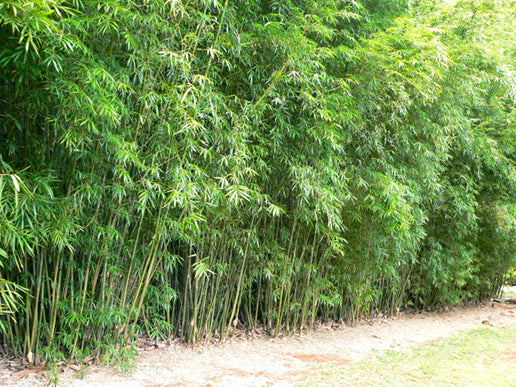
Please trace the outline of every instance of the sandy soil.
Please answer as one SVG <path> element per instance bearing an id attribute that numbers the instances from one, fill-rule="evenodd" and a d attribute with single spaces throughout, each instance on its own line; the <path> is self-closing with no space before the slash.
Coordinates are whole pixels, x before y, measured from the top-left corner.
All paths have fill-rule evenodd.
<path id="1" fill-rule="evenodd" d="M 286 337 L 246 336 L 235 337 L 221 344 L 212 344 L 191 348 L 175 342 L 141 350 L 132 376 L 125 376 L 110 368 L 93 366 L 88 369 L 84 378 L 78 379 L 75 372 L 68 368 L 59 375 L 59 386 L 140 386 L 149 387 L 168 386 L 291 386 L 315 375 L 329 364 L 338 366 L 370 356 L 381 351 L 396 350 L 455 335 L 462 331 L 478 328 L 486 325 L 499 326 L 516 326 L 516 306 L 510 305 L 494 306 L 488 305 L 461 307 L 442 313 L 405 313 L 395 317 L 364 320 L 356 327 L 338 326 L 330 324 L 318 326 L 316 330 Z M 44 373 L 37 373 L 26 376 L 12 376 L 8 369 L 0 366 L 0 384 L 22 387 L 47 384 Z"/>

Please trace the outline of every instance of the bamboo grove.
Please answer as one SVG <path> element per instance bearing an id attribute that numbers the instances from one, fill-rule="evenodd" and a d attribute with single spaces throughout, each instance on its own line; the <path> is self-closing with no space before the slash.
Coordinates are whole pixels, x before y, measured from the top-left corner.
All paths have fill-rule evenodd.
<path id="1" fill-rule="evenodd" d="M 2 351 L 33 358 L 35 363 L 90 356 L 122 357 L 133 339 L 144 334 L 156 339 L 175 336 L 194 344 L 212 338 L 225 339 L 236 325 L 251 330 L 261 327 L 271 334 L 309 328 L 319 319 L 352 322 L 369 313 L 392 313 L 401 308 L 436 308 L 489 297 L 499 291 L 505 274 L 516 262 L 515 208 L 516 103 L 514 0 L 407 1 L 261 0 L 70 0 L 9 0 L 0 2 L 0 342 Z"/>

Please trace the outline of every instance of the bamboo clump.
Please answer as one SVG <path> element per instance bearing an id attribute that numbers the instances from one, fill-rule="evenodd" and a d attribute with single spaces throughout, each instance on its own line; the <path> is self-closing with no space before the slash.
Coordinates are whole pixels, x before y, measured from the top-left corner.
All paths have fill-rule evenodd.
<path id="1" fill-rule="evenodd" d="M 37 365 L 96 357 L 109 362 L 133 357 L 136 337 L 148 336 L 155 340 L 179 337 L 192 344 L 231 337 L 237 327 L 273 335 L 313 328 L 317 321 L 357 322 L 362 316 L 377 313 L 394 314 L 401 308 L 434 308 L 493 297 L 500 291 L 506 271 L 516 265 L 514 115 L 514 37 L 509 11 L 515 1 L 497 0 L 488 5 L 472 0 L 450 5 L 428 0 L 415 3 L 404 1 L 222 1 L 11 0 L 0 5 L 0 347 Z"/>

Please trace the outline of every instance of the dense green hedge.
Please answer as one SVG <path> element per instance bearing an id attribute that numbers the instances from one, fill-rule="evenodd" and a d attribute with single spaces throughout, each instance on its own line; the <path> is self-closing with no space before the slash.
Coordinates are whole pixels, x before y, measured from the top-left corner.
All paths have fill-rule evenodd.
<path id="1" fill-rule="evenodd" d="M 155 338 L 177 335 L 191 342 L 228 335 L 235 323 L 252 329 L 261 324 L 272 333 L 310 327 L 316 319 L 355 320 L 364 314 L 407 307 L 427 308 L 486 298 L 498 291 L 508 268 L 516 263 L 515 150 L 516 95 L 513 17 L 515 0 L 421 1 L 416 5 L 406 1 L 252 0 L 31 1 L 11 0 L 0 3 L 0 337 L 5 351 L 35 356 L 36 362 L 109 353 L 137 335 L 147 334 Z"/>

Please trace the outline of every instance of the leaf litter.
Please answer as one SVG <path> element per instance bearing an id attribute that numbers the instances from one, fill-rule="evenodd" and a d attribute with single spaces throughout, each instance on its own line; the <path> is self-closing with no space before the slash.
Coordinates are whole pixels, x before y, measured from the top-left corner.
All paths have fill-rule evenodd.
<path id="1" fill-rule="evenodd" d="M 482 305 L 461 306 L 445 312 L 405 312 L 395 316 L 364 319 L 354 327 L 333 323 L 319 324 L 311 331 L 303 331 L 287 336 L 269 336 L 261 332 L 248 334 L 243 330 L 236 330 L 234 336 L 222 343 L 210 343 L 191 347 L 174 340 L 159 343 L 142 340 L 133 372 L 128 377 L 112 368 L 93 365 L 87 368 L 82 379 L 76 376 L 81 374 L 66 366 L 59 374 L 59 386 L 142 386 L 147 387 L 200 386 L 291 386 L 315 376 L 329 365 L 338 367 L 380 353 L 419 345 L 456 335 L 461 332 L 482 327 L 487 321 L 491 327 L 504 327 L 516 325 L 516 306 L 511 305 L 506 308 L 499 308 L 493 303 Z M 46 372 L 26 372 L 15 367 L 14 363 L 0 357 L 0 384 L 19 387 L 47 385 L 48 381 Z M 512 359 L 515 354 L 511 353 L 506 356 Z"/>

